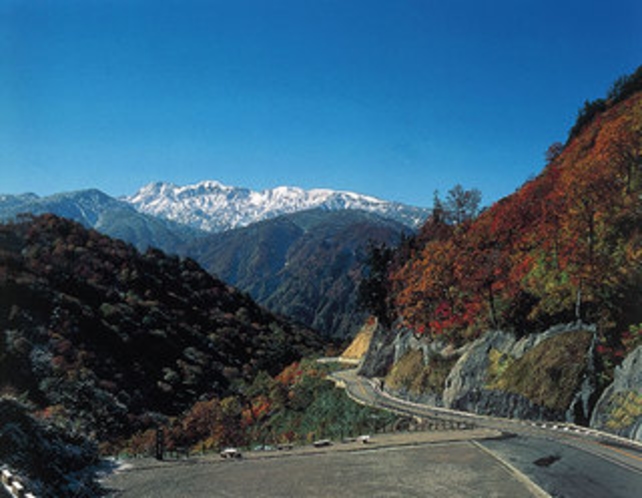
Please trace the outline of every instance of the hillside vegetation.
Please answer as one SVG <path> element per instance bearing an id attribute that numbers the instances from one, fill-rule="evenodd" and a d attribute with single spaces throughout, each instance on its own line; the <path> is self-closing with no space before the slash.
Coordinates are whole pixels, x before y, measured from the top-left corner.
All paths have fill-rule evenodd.
<path id="1" fill-rule="evenodd" d="M 600 112 L 582 111 L 566 145 L 556 144 L 547 153 L 548 163 L 543 172 L 512 195 L 498 202 L 473 219 L 456 222 L 447 219 L 437 204 L 433 215 L 417 236 L 398 251 L 389 271 L 389 301 L 398 323 L 428 337 L 462 345 L 490 329 L 510 330 L 518 336 L 545 329 L 553 324 L 580 320 L 598 325 L 599 340 L 598 351 L 606 363 L 617 362 L 640 341 L 642 316 L 642 98 L 641 92 L 642 70 L 620 81 L 600 107 Z"/>
<path id="2" fill-rule="evenodd" d="M 301 358 L 321 354 L 322 345 L 314 332 L 272 315 L 249 298 L 208 274 L 192 260 L 169 257 L 154 249 L 141 254 L 131 246 L 53 215 L 43 215 L 0 226 L 0 463 L 19 473 L 40 496 L 99 496 L 102 491 L 95 481 L 99 454 L 153 455 L 159 429 L 164 433 L 165 451 L 216 451 L 228 445 L 243 447 L 308 442 L 321 437 L 339 438 L 391 425 L 395 418 L 353 403 L 326 378 L 329 368 Z"/>
<path id="3" fill-rule="evenodd" d="M 15 472 L 20 471 L 23 485 L 27 484 L 28 490 L 37 496 L 56 498 L 65 496 L 82 497 L 94 497 L 102 495 L 100 487 L 95 480 L 98 469 L 99 458 L 95 443 L 76 433 L 72 433 L 50 424 L 44 423 L 31 415 L 28 407 L 15 400 L 0 397 L 0 461 Z"/>
<path id="4" fill-rule="evenodd" d="M 198 261 L 211 272 L 227 282 L 250 294 L 255 300 L 269 309 L 318 330 L 322 336 L 337 339 L 354 336 L 367 316 L 358 306 L 356 290 L 364 274 L 367 249 L 370 242 L 398 245 L 402 234 L 409 234 L 411 230 L 399 223 L 374 214 L 356 210 L 326 211 L 317 209 L 283 216 L 254 224 L 248 227 L 209 236 L 188 246 L 183 252 Z"/>
<path id="5" fill-rule="evenodd" d="M 260 370 L 275 375 L 292 362 L 321 347 L 311 330 L 295 326 L 257 306 L 247 295 L 240 293 L 205 272 L 193 260 L 168 257 L 154 249 L 141 254 L 131 246 L 50 214 L 0 227 L 0 377 L 2 392 L 22 395 L 33 403 L 43 416 L 93 437 L 104 444 L 117 442 L 137 431 L 156 424 L 162 417 L 179 414 L 201 398 L 233 394 L 240 383 L 251 382 Z"/>
<path id="6" fill-rule="evenodd" d="M 565 144 L 553 144 L 547 152 L 545 170 L 514 193 L 481 212 L 477 210 L 478 191 L 454 187 L 444 202 L 436 194 L 432 216 L 414 237 L 406 240 L 394 251 L 384 246 L 375 247 L 370 256 L 370 274 L 360 289 L 365 302 L 380 322 L 360 370 L 363 375 L 384 378 L 386 389 L 415 400 L 449 408 L 511 418 L 559 420 L 592 425 L 640 440 L 642 424 L 638 402 L 641 391 L 639 370 L 635 367 L 642 343 L 642 67 L 633 74 L 615 82 L 607 98 L 583 106 Z"/>
<path id="7" fill-rule="evenodd" d="M 328 366 L 319 364 L 312 359 L 294 363 L 275 376 L 262 372 L 257 375 L 253 382 L 246 384 L 239 394 L 222 398 L 216 397 L 199 401 L 179 416 L 171 418 L 162 425 L 168 452 L 180 448 L 186 448 L 193 452 L 218 450 L 226 446 L 274 449 L 277 445 L 298 444 L 309 444 L 318 439 L 331 438 L 336 440 L 369 432 L 380 431 L 389 426 L 397 419 L 395 415 L 370 408 L 351 401 L 343 390 L 336 389 L 333 383 L 326 378 L 330 371 Z M 129 454 L 153 455 L 157 431 L 149 429 L 135 434 L 125 449 Z"/>

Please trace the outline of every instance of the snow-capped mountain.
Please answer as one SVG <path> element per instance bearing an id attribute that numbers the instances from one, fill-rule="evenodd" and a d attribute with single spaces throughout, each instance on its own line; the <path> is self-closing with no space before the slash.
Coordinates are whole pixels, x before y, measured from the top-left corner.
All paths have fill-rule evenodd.
<path id="1" fill-rule="evenodd" d="M 325 189 L 306 190 L 295 187 L 278 187 L 261 191 L 255 191 L 245 188 L 227 186 L 215 181 L 205 181 L 193 185 L 181 186 L 163 182 L 152 183 L 142 188 L 134 195 L 122 198 L 141 212 L 168 219 L 211 232 L 219 232 L 248 225 L 252 223 L 282 215 L 315 208 L 331 210 L 355 209 L 375 213 L 387 218 L 393 219 L 413 228 L 420 226 L 430 214 L 428 209 L 415 207 L 350 192 Z"/>
<path id="2" fill-rule="evenodd" d="M 35 215 L 50 213 L 76 221 L 88 228 L 93 228 L 105 234 L 131 243 L 141 250 L 151 247 L 156 247 L 172 253 L 178 246 L 207 234 L 206 233 L 166 219 L 162 219 L 139 212 L 130 204 L 114 198 L 96 189 L 87 189 L 78 191 L 60 193 L 45 197 L 40 197 L 34 194 L 10 195 L 0 195 L 0 222 L 14 219 L 22 213 L 29 213 Z"/>
<path id="3" fill-rule="evenodd" d="M 45 197 L 40 197 L 31 193 L 19 195 L 0 195 L 0 219 L 8 219 L 20 213 L 30 213 L 36 215 L 44 213 L 51 213 L 77 221 L 87 227 L 95 228 L 104 212 L 116 209 L 124 210 L 131 210 L 131 206 L 121 202 L 96 189 L 88 189 L 77 191 L 61 193 Z"/>

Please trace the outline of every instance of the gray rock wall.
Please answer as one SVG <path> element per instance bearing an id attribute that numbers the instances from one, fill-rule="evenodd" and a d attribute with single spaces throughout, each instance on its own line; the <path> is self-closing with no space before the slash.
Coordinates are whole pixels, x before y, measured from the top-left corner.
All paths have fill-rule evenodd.
<path id="1" fill-rule="evenodd" d="M 449 408 L 505 417 L 528 419 L 553 419 L 577 422 L 587 422 L 588 412 L 581 411 L 588 403 L 588 399 L 593 393 L 595 384 L 588 374 L 583 381 L 581 392 L 577 394 L 573 404 L 566 412 L 555 412 L 545 407 L 536 405 L 522 395 L 487 388 L 490 363 L 489 353 L 494 349 L 516 360 L 543 342 L 561 334 L 590 330 L 595 333 L 595 327 L 580 323 L 552 327 L 543 333 L 528 336 L 517 340 L 514 335 L 499 331 L 490 331 L 474 342 L 459 360 L 448 377 L 443 395 L 444 405 Z M 592 350 L 587 353 L 586 373 L 593 372 Z"/>
<path id="2" fill-rule="evenodd" d="M 515 361 L 543 342 L 559 335 L 581 331 L 595 331 L 595 327 L 580 323 L 574 323 L 554 327 L 540 334 L 531 335 L 517 340 L 513 334 L 500 331 L 492 331 L 455 352 L 451 350 L 449 354 L 459 358 L 446 379 L 442 395 L 429 397 L 435 404 L 455 409 L 505 417 L 540 420 L 565 420 L 578 423 L 587 423 L 595 391 L 593 356 L 593 344 L 586 355 L 585 374 L 571 404 L 562 411 L 554 411 L 544 406 L 538 406 L 521 394 L 489 388 L 490 351 L 495 350 Z M 433 355 L 445 355 L 447 345 L 437 342 L 429 342 L 425 337 L 415 337 L 411 331 L 402 329 L 396 334 L 379 328 L 376 332 L 360 373 L 372 377 L 384 377 L 393 365 L 410 350 L 422 350 L 425 361 Z M 416 400 L 426 401 L 422 395 L 415 395 Z M 407 392 L 394 394 L 408 396 Z"/>
<path id="3" fill-rule="evenodd" d="M 642 442 L 642 346 L 640 346 L 628 355 L 620 366 L 616 368 L 613 383 L 604 390 L 597 403 L 591 417 L 590 425 L 594 428 L 607 431 Z"/>
<path id="4" fill-rule="evenodd" d="M 359 370 L 359 374 L 370 378 L 379 377 L 385 377 L 388 371 L 395 361 L 395 334 L 392 332 L 383 328 L 379 323 L 374 330 L 372 339 L 362 364 Z"/>

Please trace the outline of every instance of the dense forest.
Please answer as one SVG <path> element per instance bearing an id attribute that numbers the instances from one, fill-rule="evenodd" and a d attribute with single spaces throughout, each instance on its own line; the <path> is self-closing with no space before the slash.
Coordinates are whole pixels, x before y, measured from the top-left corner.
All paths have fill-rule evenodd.
<path id="1" fill-rule="evenodd" d="M 40 409 L 45 417 L 55 419 L 104 442 L 118 440 L 154 423 L 155 414 L 176 415 L 203 397 L 232 394 L 238 385 L 252 380 L 260 370 L 276 375 L 287 365 L 320 349 L 320 344 L 312 331 L 291 324 L 259 307 L 246 295 L 232 289 L 203 270 L 193 260 L 168 257 L 156 249 L 140 254 L 131 246 L 52 215 L 45 215 L 0 227 L 0 326 L 4 336 L 0 346 L 0 375 L 3 391 L 23 395 Z"/>
<path id="2" fill-rule="evenodd" d="M 491 329 L 509 330 L 520 336 L 560 323 L 580 320 L 598 325 L 600 352 L 607 366 L 617 363 L 642 340 L 642 95 L 642 69 L 635 74 L 619 79 L 609 93 L 608 99 L 600 101 L 599 112 L 582 110 L 566 144 L 554 144 L 546 153 L 547 164 L 543 172 L 514 193 L 477 215 L 460 217 L 437 198 L 432 216 L 416 236 L 408 240 L 383 263 L 378 261 L 379 273 L 384 265 L 386 277 L 377 306 L 372 306 L 383 319 L 414 330 L 418 334 L 462 344 Z M 465 201 L 465 189 L 455 194 Z"/>
<path id="3" fill-rule="evenodd" d="M 327 380 L 330 368 L 313 360 L 307 359 L 290 365 L 277 375 L 271 376 L 265 372 L 260 372 L 252 382 L 245 385 L 237 394 L 221 398 L 215 397 L 199 401 L 179 416 L 169 418 L 162 426 L 166 447 L 169 452 L 178 451 L 202 452 L 220 449 L 227 446 L 240 447 L 252 446 L 259 449 L 274 449 L 280 446 L 295 444 L 309 444 L 318 439 L 329 438 L 336 440 L 371 432 L 379 431 L 390 426 L 399 418 L 393 414 L 356 404 L 341 390 L 335 388 L 333 383 Z M 136 434 L 129 440 L 124 450 L 131 455 L 148 455 L 153 453 L 156 439 L 156 429 L 147 429 Z"/>

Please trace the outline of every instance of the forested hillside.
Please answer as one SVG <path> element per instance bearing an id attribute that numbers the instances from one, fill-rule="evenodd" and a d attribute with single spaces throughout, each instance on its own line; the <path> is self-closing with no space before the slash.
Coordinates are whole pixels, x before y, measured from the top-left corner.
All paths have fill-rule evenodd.
<path id="1" fill-rule="evenodd" d="M 606 363 L 617 362 L 640 341 L 642 333 L 642 96 L 642 70 L 618 80 L 605 100 L 585 104 L 566 144 L 554 144 L 547 153 L 547 165 L 541 174 L 527 183 L 514 194 L 498 202 L 474 219 L 461 221 L 452 220 L 437 202 L 433 215 L 417 236 L 397 252 L 389 271 L 388 307 L 393 315 L 416 333 L 458 344 L 466 343 L 489 329 L 509 330 L 519 336 L 559 323 L 580 320 L 598 325 L 598 351 Z"/>
<path id="2" fill-rule="evenodd" d="M 141 254 L 131 246 L 50 214 L 0 226 L 0 377 L 2 392 L 20 395 L 32 402 L 42 415 L 105 442 L 118 440 L 156 423 L 160 417 L 179 414 L 200 398 L 234 393 L 235 386 L 252 380 L 260 370 L 274 375 L 294 361 L 319 348 L 319 342 L 310 330 L 295 326 L 259 307 L 248 297 L 209 275 L 192 260 L 169 257 L 154 249 Z"/>
<path id="3" fill-rule="evenodd" d="M 282 216 L 242 228 L 208 236 L 189 245 L 184 251 L 202 264 L 206 269 L 232 285 L 250 294 L 255 300 L 269 309 L 318 330 L 322 336 L 340 339 L 353 336 L 368 315 L 358 307 L 356 290 L 364 275 L 369 243 L 397 245 L 403 235 L 411 235 L 411 229 L 397 222 L 366 211 L 351 210 L 331 211 L 317 209 Z"/>

